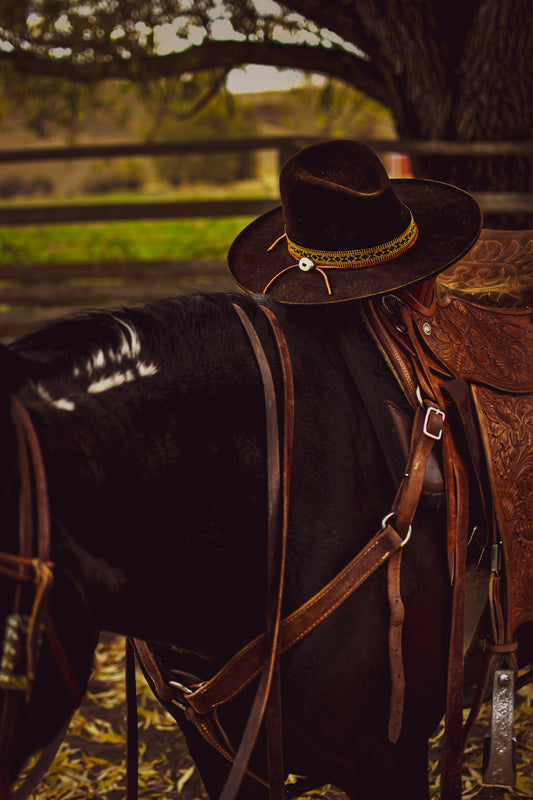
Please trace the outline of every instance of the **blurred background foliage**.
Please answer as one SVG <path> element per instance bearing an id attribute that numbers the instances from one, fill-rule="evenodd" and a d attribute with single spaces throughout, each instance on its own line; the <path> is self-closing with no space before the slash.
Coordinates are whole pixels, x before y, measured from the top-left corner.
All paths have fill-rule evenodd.
<path id="1" fill-rule="evenodd" d="M 151 84 L 134 85 L 120 81 L 110 82 L 71 95 L 54 80 L 30 78 L 30 97 L 21 92 L 19 108 L 11 107 L 0 89 L 0 148 L 72 144 L 153 141 L 179 141 L 276 135 L 357 136 L 391 138 L 394 134 L 390 112 L 352 87 L 333 80 L 317 86 L 310 81 L 300 87 L 282 91 L 233 94 L 224 89 L 209 96 L 209 80 L 198 73 L 190 82 L 162 79 Z M 277 180 L 277 164 L 270 154 L 223 154 L 143 158 L 2 165 L 0 180 L 0 200 L 12 200 L 17 197 L 74 196 L 82 194 L 106 194 L 116 192 L 161 192 L 196 183 L 222 185 L 243 181 L 261 180 L 264 188 Z M 203 99 L 192 116 L 187 112 L 192 96 Z"/>

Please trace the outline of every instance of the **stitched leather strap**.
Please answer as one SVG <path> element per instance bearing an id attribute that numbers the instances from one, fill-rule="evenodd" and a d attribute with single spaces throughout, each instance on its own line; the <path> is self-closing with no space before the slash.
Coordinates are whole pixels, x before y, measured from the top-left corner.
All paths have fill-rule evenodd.
<path id="1" fill-rule="evenodd" d="M 261 676 L 252 708 L 237 754 L 234 753 L 218 721 L 216 707 L 239 691 L 245 685 L 238 679 L 237 684 L 220 703 L 208 702 L 205 710 L 200 710 L 191 700 L 195 695 L 188 691 L 182 697 L 186 715 L 206 740 L 233 765 L 220 800 L 230 800 L 238 791 L 245 773 L 250 774 L 266 786 L 264 781 L 248 769 L 248 763 L 266 710 L 269 758 L 269 781 L 271 797 L 282 798 L 285 777 L 282 763 L 280 686 L 279 675 L 279 642 L 289 508 L 293 437 L 294 403 L 291 360 L 284 334 L 276 317 L 270 309 L 259 306 L 269 322 L 277 347 L 283 379 L 283 454 L 280 460 L 277 398 L 269 363 L 259 338 L 249 318 L 241 307 L 234 304 L 250 342 L 261 374 L 265 401 L 266 421 L 268 493 L 268 535 L 267 617 L 265 633 L 262 637 L 263 647 L 254 666 L 254 674 L 245 682 L 248 683 L 261 672 Z M 156 692 L 164 700 L 175 698 L 179 690 L 168 685 L 148 646 L 135 639 L 134 644 L 141 662 L 153 681 Z M 209 694 L 218 692 L 228 670 L 224 669 L 198 691 Z M 281 510 L 281 537 L 278 527 Z"/>
<path id="2" fill-rule="evenodd" d="M 281 615 L 287 544 L 293 449 L 294 423 L 294 387 L 291 358 L 286 340 L 276 315 L 267 306 L 260 306 L 261 311 L 267 316 L 276 341 L 283 377 L 283 452 L 281 462 L 282 476 L 282 515 L 280 552 L 278 557 L 279 571 L 279 590 L 277 596 L 274 594 L 275 582 L 271 592 L 272 600 L 271 607 L 267 609 L 267 620 L 275 618 L 278 641 Z M 280 651 L 278 645 L 274 658 L 274 669 L 266 719 L 270 795 L 273 799 L 284 796 L 285 775 L 283 753 L 281 686 L 281 670 Z M 272 572 L 274 583 L 277 576 Z"/>
<path id="3" fill-rule="evenodd" d="M 395 527 L 405 540 L 409 535 L 422 492 L 427 463 L 435 443 L 441 438 L 445 419 L 444 413 L 439 409 L 427 403 L 417 409 L 413 423 L 410 444 L 410 450 L 403 481 L 400 485 L 392 507 L 395 520 Z M 389 635 L 389 652 L 391 691 L 389 718 L 389 740 L 394 744 L 398 739 L 401 731 L 405 690 L 405 682 L 402 651 L 402 635 L 404 616 L 404 608 L 401 596 L 400 570 L 401 564 L 401 550 L 397 550 L 388 561 L 388 592 L 390 612 Z"/>
<path id="4" fill-rule="evenodd" d="M 402 545 L 402 538 L 390 524 L 379 531 L 364 548 L 343 570 L 312 598 L 282 621 L 280 633 L 280 652 L 285 652 L 308 634 L 332 613 L 374 572 Z M 253 640 L 230 660 L 212 679 L 195 692 L 187 697 L 188 702 L 198 714 L 204 714 L 233 698 L 258 675 L 264 660 L 266 647 L 264 633 Z"/>

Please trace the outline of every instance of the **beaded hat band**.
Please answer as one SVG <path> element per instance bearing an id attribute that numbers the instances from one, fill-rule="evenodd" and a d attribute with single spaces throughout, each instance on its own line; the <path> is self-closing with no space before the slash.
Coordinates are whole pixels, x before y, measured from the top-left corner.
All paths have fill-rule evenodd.
<path id="1" fill-rule="evenodd" d="M 364 267 L 387 261 L 401 254 L 415 243 L 418 233 L 417 226 L 411 214 L 408 226 L 399 236 L 388 242 L 370 248 L 332 251 L 318 250 L 302 247 L 293 242 L 286 236 L 288 249 L 291 255 L 298 259 L 312 261 L 314 266 L 346 269 Z M 313 267 L 298 265 L 305 271 Z"/>
<path id="2" fill-rule="evenodd" d="M 263 289 L 263 293 L 267 292 L 280 276 L 297 267 L 305 273 L 315 269 L 323 276 L 329 296 L 332 294 L 331 286 L 324 269 L 358 269 L 388 261 L 409 249 L 416 241 L 418 234 L 418 229 L 411 212 L 408 226 L 399 236 L 388 242 L 368 248 L 339 251 L 329 251 L 306 248 L 301 247 L 290 240 L 286 233 L 279 237 L 267 250 L 271 251 L 282 239 L 286 239 L 288 251 L 294 257 L 299 259 L 298 263 L 285 268 L 275 275 Z"/>

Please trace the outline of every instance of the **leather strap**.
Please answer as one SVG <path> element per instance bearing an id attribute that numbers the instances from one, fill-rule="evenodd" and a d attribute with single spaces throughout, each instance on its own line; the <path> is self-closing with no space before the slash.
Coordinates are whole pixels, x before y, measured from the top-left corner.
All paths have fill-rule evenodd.
<path id="1" fill-rule="evenodd" d="M 411 527 L 420 500 L 428 460 L 434 445 L 441 438 L 446 414 L 439 409 L 427 403 L 418 407 L 413 422 L 409 455 L 404 478 L 398 490 L 392 509 L 395 520 L 395 527 L 406 540 L 410 535 Z M 390 611 L 389 638 L 389 651 L 391 690 L 389 721 L 389 740 L 394 744 L 398 739 L 401 731 L 405 689 L 405 682 L 402 652 L 402 633 L 404 617 L 404 608 L 401 596 L 400 573 L 402 550 L 397 550 L 388 561 L 388 592 Z"/>
<path id="2" fill-rule="evenodd" d="M 469 482 L 467 470 L 460 449 L 453 447 L 453 468 L 455 483 L 455 497 L 457 506 L 455 522 L 457 533 L 455 537 L 453 600 L 448 665 L 447 696 L 446 716 L 443 751 L 441 758 L 441 800 L 458 800 L 461 796 L 461 777 L 463 754 L 463 709 L 464 687 L 464 643 L 465 599 L 465 576 L 469 506 Z"/>
<path id="3" fill-rule="evenodd" d="M 407 399 L 412 407 L 416 408 L 418 401 L 416 376 L 412 367 L 410 359 L 406 358 L 404 350 L 404 343 L 393 333 L 392 324 L 382 312 L 378 311 L 379 307 L 378 302 L 370 300 L 365 303 L 363 313 L 369 330 L 390 367 L 392 372 L 396 377 Z"/>
<path id="4" fill-rule="evenodd" d="M 269 363 L 259 338 L 247 315 L 241 307 L 234 304 L 250 342 L 260 371 L 264 393 L 266 416 L 268 507 L 267 537 L 268 541 L 267 609 L 266 628 L 262 638 L 264 646 L 254 666 L 254 673 L 246 682 L 261 674 L 254 701 L 238 751 L 234 753 L 218 721 L 215 708 L 226 700 L 208 704 L 205 709 L 199 708 L 191 700 L 196 694 L 187 689 L 183 694 L 183 705 L 187 718 L 194 723 L 204 738 L 233 765 L 221 795 L 221 800 L 230 800 L 236 795 L 247 772 L 264 784 L 263 779 L 248 770 L 248 763 L 264 716 L 267 711 L 267 733 L 269 757 L 269 784 L 272 798 L 282 798 L 285 777 L 282 763 L 280 682 L 279 677 L 279 643 L 288 522 L 293 439 L 294 405 L 292 370 L 288 348 L 281 326 L 270 308 L 259 306 L 269 322 L 277 347 L 283 379 L 283 454 L 280 460 L 277 398 Z M 141 661 L 154 683 L 154 687 L 159 696 L 167 701 L 176 698 L 177 688 L 167 683 L 147 644 L 135 639 L 134 644 Z M 197 692 L 211 693 L 213 684 L 217 689 L 223 681 L 223 670 Z M 239 681 L 238 686 L 229 693 L 231 698 L 245 685 Z M 281 511 L 281 537 L 278 527 Z"/>
<path id="5" fill-rule="evenodd" d="M 414 429 L 417 435 L 417 445 L 413 445 L 411 481 L 416 479 L 417 490 L 401 488 L 395 506 L 400 515 L 400 525 L 386 524 L 342 571 L 308 601 L 281 622 L 280 639 L 280 651 L 285 652 L 316 627 L 333 612 L 374 572 L 394 553 L 398 551 L 407 535 L 417 506 L 416 490 L 420 491 L 423 482 L 424 464 L 438 435 L 438 430 L 444 419 L 437 414 L 430 425 L 434 437 L 425 435 L 423 431 L 426 414 L 421 408 Z M 208 714 L 215 708 L 229 701 L 259 674 L 266 647 L 264 634 L 257 637 L 238 653 L 210 680 L 182 698 L 200 718 Z M 399 617 L 393 614 L 395 626 L 399 624 Z M 160 677 L 160 682 L 166 686 L 164 691 L 168 693 L 168 687 Z M 403 537 L 395 529 L 401 526 Z M 398 596 L 397 585 L 392 597 Z"/>
<path id="6" fill-rule="evenodd" d="M 58 667 L 75 704 L 81 699 L 81 692 L 56 631 L 50 612 L 48 601 L 53 579 L 53 565 L 50 560 L 50 518 L 46 477 L 41 450 L 36 432 L 28 412 L 15 395 L 11 396 L 11 417 L 16 435 L 20 481 L 19 496 L 19 555 L 0 552 L 0 572 L 15 581 L 12 621 L 16 635 L 16 643 L 11 656 L 9 645 L 5 643 L 0 680 L 0 687 L 4 692 L 0 725 L 0 747 L 4 760 L 10 758 L 16 721 L 23 697 L 27 703 L 31 698 L 36 675 L 40 638 L 43 629 Z M 41 753 L 40 757 L 19 789 L 9 796 L 19 799 L 32 791 L 45 773 L 65 735 L 68 724 Z M 16 672 L 17 662 L 22 655 L 19 651 L 23 644 L 25 638 L 25 651 L 26 672 L 22 675 Z M 24 587 L 28 584 L 34 584 L 35 590 L 33 601 L 29 602 Z M 31 608 L 26 624 L 23 610 L 28 604 Z M 32 556 L 35 539 L 37 556 Z"/>
<path id="7" fill-rule="evenodd" d="M 400 573 L 402 550 L 400 549 L 393 554 L 388 562 L 388 595 L 390 611 L 389 638 L 389 652 L 391 693 L 390 702 L 388 737 L 391 743 L 396 743 L 400 735 L 402 723 L 405 691 L 405 679 L 403 666 L 402 645 L 402 632 L 405 613 L 404 606 L 401 595 Z"/>
<path id="8" fill-rule="evenodd" d="M 126 696 L 126 719 L 127 723 L 126 748 L 126 800 L 137 800 L 138 794 L 138 720 L 136 692 L 135 657 L 134 642 L 126 637 L 125 646 L 125 674 Z"/>
<path id="9" fill-rule="evenodd" d="M 272 620 L 275 612 L 278 638 L 281 615 L 287 544 L 294 433 L 294 385 L 291 359 L 286 340 L 276 315 L 266 306 L 260 306 L 261 311 L 267 316 L 275 338 L 282 370 L 283 402 L 283 452 L 281 461 L 282 475 L 282 504 L 281 551 L 278 557 L 279 570 L 278 583 L 279 587 L 277 602 L 272 601 L 271 608 L 267 609 L 267 620 Z M 281 662 L 279 646 L 276 648 L 274 669 L 266 719 L 270 794 L 271 798 L 284 797 L 285 775 L 283 753 L 281 684 Z M 272 570 L 273 587 L 270 596 L 275 597 L 274 592 L 276 576 Z"/>
<path id="10" fill-rule="evenodd" d="M 259 338 L 247 315 L 240 306 L 234 304 L 251 344 L 261 373 L 266 407 L 268 490 L 268 545 L 267 608 L 265 640 L 265 656 L 260 679 L 253 705 L 243 736 L 220 800 L 233 800 L 239 790 L 253 750 L 265 712 L 273 683 L 274 672 L 279 666 L 279 639 L 284 580 L 291 470 L 294 404 L 291 362 L 286 341 L 277 318 L 267 307 L 260 306 L 270 323 L 278 349 L 283 375 L 284 399 L 284 432 L 283 467 L 280 466 L 279 433 L 276 392 L 267 358 Z M 267 727 L 272 739 L 269 743 L 269 773 L 275 777 L 276 786 L 270 786 L 271 798 L 282 798 L 284 780 L 283 767 L 273 765 L 274 754 L 278 760 L 282 759 L 281 726 L 275 726 L 274 715 L 279 718 L 280 698 L 278 694 L 274 701 L 273 714 Z M 281 543 L 278 542 L 278 520 L 281 503 L 283 507 L 281 533 Z M 280 685 L 278 679 L 275 684 L 278 693 Z"/>
<path id="11" fill-rule="evenodd" d="M 402 538 L 391 525 L 387 524 L 340 573 L 308 601 L 282 621 L 280 632 L 280 649 L 282 653 L 288 650 L 309 633 L 332 613 L 372 574 L 402 545 Z M 259 674 L 265 655 L 266 646 L 264 633 L 254 639 L 230 660 L 212 679 L 186 698 L 188 702 L 198 714 L 204 714 L 230 700 L 235 696 Z"/>
<path id="12" fill-rule="evenodd" d="M 28 773 L 21 784 L 13 791 L 9 794 L 9 800 L 25 800 L 37 788 L 45 774 L 46 774 L 66 736 L 70 724 L 71 718 L 70 716 L 49 744 L 42 749 L 37 760 Z"/>

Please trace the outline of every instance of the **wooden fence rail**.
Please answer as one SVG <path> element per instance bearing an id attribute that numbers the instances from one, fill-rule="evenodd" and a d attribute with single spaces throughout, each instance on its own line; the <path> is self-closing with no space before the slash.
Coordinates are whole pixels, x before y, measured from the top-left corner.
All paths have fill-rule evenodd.
<path id="1" fill-rule="evenodd" d="M 52 224 L 58 222 L 79 222 L 189 217 L 257 215 L 276 205 L 272 199 L 253 200 L 226 200 L 135 203 L 105 203 L 63 204 L 11 206 L 7 204 L 0 205 L 0 225 L 21 225 Z M 96 159 L 141 156 L 145 157 L 273 150 L 277 151 L 280 165 L 292 154 L 305 145 L 319 141 L 319 137 L 281 137 L 277 136 L 195 141 L 113 144 L 0 150 L 0 164 L 26 163 L 38 161 Z M 505 155 L 533 155 L 533 141 L 468 142 L 368 139 L 368 144 L 378 152 L 391 152 L 418 155 L 489 157 Z M 481 192 L 473 193 L 484 212 L 533 213 L 533 195 L 529 193 L 505 192 Z"/>
<path id="2" fill-rule="evenodd" d="M 58 160 L 72 160 L 90 158 L 101 158 L 199 154 L 269 150 L 295 152 L 304 146 L 323 140 L 319 136 L 273 136 L 265 137 L 231 138 L 211 140 L 174 141 L 88 145 L 62 147 L 24 148 L 0 150 L 0 163 Z M 413 155 L 476 156 L 484 157 L 506 155 L 533 155 L 533 140 L 511 141 L 487 141 L 465 142 L 445 140 L 416 140 L 362 139 L 378 152 L 397 152 Z"/>
<path id="3" fill-rule="evenodd" d="M 225 290 L 236 289 L 221 258 L 195 261 L 121 262 L 112 261 L 69 264 L 34 264 L 0 265 L 0 338 L 5 341 L 36 328 L 65 311 L 89 305 L 103 305 L 140 302 L 173 294 L 205 290 Z M 32 225 L 75 222 L 226 216 L 257 216 L 278 204 L 280 200 L 269 199 L 113 203 L 0 205 L 0 225 Z M 0 150 L 0 175 L 2 164 L 141 156 L 150 157 L 188 154 L 269 150 L 277 151 L 279 164 L 303 146 L 320 140 L 316 137 L 298 137 L 290 136 L 208 141 L 97 145 Z M 533 155 L 533 140 L 525 142 L 482 142 L 468 143 L 433 141 L 367 140 L 375 151 L 418 155 L 491 157 L 497 155 Z M 484 211 L 533 213 L 533 195 L 525 193 L 491 193 L 474 194 Z"/>
<path id="4" fill-rule="evenodd" d="M 279 200 L 269 199 L 243 199 L 237 200 L 176 201 L 154 202 L 100 203 L 48 205 L 32 205 L 12 207 L 0 207 L 0 226 L 50 224 L 65 222 L 122 221 L 200 217 L 257 216 L 279 205 Z M 533 195 L 528 193 L 471 192 L 485 213 L 533 213 Z"/>
<path id="5" fill-rule="evenodd" d="M 68 311 L 85 307 L 141 303 L 167 296 L 206 291 L 238 291 L 227 269 L 225 259 L 200 259 L 177 261 L 117 261 L 5 265 L 0 270 L 0 340 L 5 342 L 40 327 L 46 322 Z"/>

